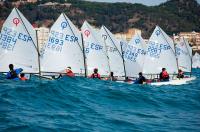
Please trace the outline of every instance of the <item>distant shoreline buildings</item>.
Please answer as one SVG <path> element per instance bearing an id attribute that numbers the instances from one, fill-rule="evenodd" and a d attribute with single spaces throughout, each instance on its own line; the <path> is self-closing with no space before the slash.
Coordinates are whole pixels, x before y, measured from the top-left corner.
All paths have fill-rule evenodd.
<path id="1" fill-rule="evenodd" d="M 18 0 L 13 2 L 12 1 L 12 5 L 16 7 L 18 7 L 22 4 L 29 3 L 35 3 L 39 0 Z M 5 0 L 0 0 L 0 5 L 2 5 L 3 7 L 4 3 L 5 2 L 7 1 Z"/>
<path id="2" fill-rule="evenodd" d="M 50 29 L 45 27 L 41 27 L 40 28 L 36 28 L 34 29 L 38 32 L 37 33 L 38 44 L 40 51 L 42 47 L 47 43 Z"/>
<path id="3" fill-rule="evenodd" d="M 38 1 L 39 0 L 18 0 L 14 2 L 25 2 L 34 3 Z M 5 2 L 7 0 L 0 0 L 0 2 Z"/>
<path id="4" fill-rule="evenodd" d="M 193 31 L 191 32 L 181 32 L 177 35 L 173 35 L 175 36 L 173 37 L 175 41 L 179 40 L 181 36 L 182 37 L 186 38 L 189 42 L 190 45 L 190 47 L 191 45 L 194 52 L 200 52 L 200 32 L 197 32 Z"/>
<path id="5" fill-rule="evenodd" d="M 137 35 L 141 35 L 142 31 L 140 29 L 136 28 L 132 28 L 130 29 L 126 32 L 116 33 L 115 35 L 117 39 L 122 39 L 128 41 L 130 41 L 134 35 L 139 34 Z"/>

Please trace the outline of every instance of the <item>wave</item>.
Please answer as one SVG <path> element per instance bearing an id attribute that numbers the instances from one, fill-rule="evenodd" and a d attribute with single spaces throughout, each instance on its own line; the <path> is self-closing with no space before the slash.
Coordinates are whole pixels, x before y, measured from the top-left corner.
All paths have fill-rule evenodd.
<path id="1" fill-rule="evenodd" d="M 199 81 L 200 71 L 195 69 L 194 74 L 198 79 L 186 85 L 178 86 L 164 86 L 158 87 L 147 85 L 134 85 L 89 79 L 81 77 L 73 78 L 64 77 L 55 81 L 40 79 L 33 76 L 30 81 L 25 82 L 8 80 L 4 79 L 4 76 L 1 76 L 0 87 L 0 130 L 3 131 L 199 131 L 200 127 L 200 111 L 199 113 L 200 105 L 200 86 Z"/>

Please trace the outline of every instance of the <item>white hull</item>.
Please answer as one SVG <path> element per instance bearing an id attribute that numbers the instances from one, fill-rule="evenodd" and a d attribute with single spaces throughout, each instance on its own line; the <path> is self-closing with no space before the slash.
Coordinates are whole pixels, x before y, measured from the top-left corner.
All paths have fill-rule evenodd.
<path id="1" fill-rule="evenodd" d="M 122 81 L 114 81 L 120 83 L 133 84 L 135 82 L 132 81 L 128 82 Z"/>
<path id="2" fill-rule="evenodd" d="M 147 84 L 157 86 L 168 85 L 180 85 L 187 84 L 187 83 L 196 79 L 196 77 L 190 77 L 190 78 L 176 79 L 165 82 L 160 82 L 149 83 Z M 121 83 L 134 84 L 134 82 L 133 81 L 129 82 L 119 81 L 115 81 Z"/>
<path id="3" fill-rule="evenodd" d="M 150 85 L 160 86 L 163 85 L 180 85 L 187 84 L 187 83 L 196 79 L 196 77 L 192 77 L 190 78 L 186 78 L 180 79 L 172 80 L 165 82 L 160 82 L 150 83 Z"/>

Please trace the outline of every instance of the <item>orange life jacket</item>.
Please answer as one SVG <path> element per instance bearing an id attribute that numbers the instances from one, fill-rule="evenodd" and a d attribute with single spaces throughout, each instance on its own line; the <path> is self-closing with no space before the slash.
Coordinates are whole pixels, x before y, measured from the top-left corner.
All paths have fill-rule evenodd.
<path id="1" fill-rule="evenodd" d="M 28 80 L 26 77 L 22 77 L 19 79 L 23 81 Z"/>

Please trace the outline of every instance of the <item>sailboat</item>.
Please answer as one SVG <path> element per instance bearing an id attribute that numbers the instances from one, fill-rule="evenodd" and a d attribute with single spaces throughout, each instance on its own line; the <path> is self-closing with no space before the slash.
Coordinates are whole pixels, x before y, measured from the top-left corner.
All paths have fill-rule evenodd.
<path id="1" fill-rule="evenodd" d="M 94 69 L 94 68 L 98 68 L 99 74 L 102 76 L 108 77 L 110 73 L 110 69 L 108 59 L 108 57 L 106 53 L 106 49 L 101 37 L 101 35 L 86 21 L 85 21 L 82 26 L 81 29 L 83 36 L 85 52 L 86 60 L 88 75 L 92 74 Z"/>
<path id="2" fill-rule="evenodd" d="M 104 26 L 102 26 L 101 30 L 100 30 L 103 41 L 104 39 L 105 48 L 106 46 L 106 51 L 108 55 L 109 61 L 110 71 L 114 73 L 114 76 L 123 77 L 127 76 L 126 75 L 125 67 L 125 63 L 123 58 L 123 54 L 122 45 L 121 46 L 120 41 L 118 41 L 112 33 Z"/>
<path id="3" fill-rule="evenodd" d="M 136 34 L 130 41 L 127 46 L 124 52 L 125 65 L 126 67 L 127 76 L 132 77 L 138 77 L 138 73 L 141 72 L 142 72 L 143 68 L 144 60 L 146 52 L 146 45 L 142 37 L 140 36 L 142 35 Z"/>
<path id="4" fill-rule="evenodd" d="M 41 56 L 41 72 L 46 75 L 56 73 L 58 74 L 65 73 L 65 69 L 68 67 L 71 67 L 74 73 L 78 75 L 84 75 L 86 70 L 85 67 L 84 62 L 83 45 L 82 40 L 81 33 L 70 20 L 64 13 L 62 13 L 53 25 L 50 30 L 50 35 L 49 33 L 48 41 L 45 45 L 43 52 Z"/>
<path id="5" fill-rule="evenodd" d="M 176 54 L 175 47 L 173 40 L 158 26 L 156 26 L 156 27 L 150 38 L 147 46 L 147 50 L 145 58 L 144 63 L 143 73 L 148 75 L 149 74 L 150 75 L 150 79 L 158 78 L 159 74 L 160 73 L 162 68 L 166 68 L 168 72 L 170 75 L 170 81 L 166 82 L 154 82 L 150 84 L 152 85 L 178 85 L 185 84 L 189 81 L 196 79 L 194 78 L 190 78 L 180 79 L 182 80 L 176 79 L 177 78 L 173 75 L 177 74 L 178 70 L 178 62 L 176 58 Z"/>
<path id="6" fill-rule="evenodd" d="M 158 26 L 156 26 L 148 42 L 147 46 L 147 50 L 144 62 L 143 73 L 146 74 L 152 74 L 156 75 L 160 73 L 162 68 L 166 68 L 169 74 L 176 74 L 178 70 L 178 69 L 175 52 L 174 44 L 172 39 Z"/>
<path id="7" fill-rule="evenodd" d="M 196 52 L 192 58 L 192 63 L 193 61 L 192 65 L 192 68 L 200 68 L 200 55 Z"/>
<path id="8" fill-rule="evenodd" d="M 13 64 L 15 68 L 22 68 L 24 73 L 35 73 L 33 74 L 39 73 L 39 55 L 36 37 L 36 33 L 33 27 L 23 15 L 17 8 L 14 8 L 4 23 L 1 31 L 0 38 L 0 72 L 8 72 L 9 70 L 8 66 L 9 64 Z"/>
<path id="9" fill-rule="evenodd" d="M 180 40 L 176 46 L 176 54 L 178 61 L 178 65 L 179 69 L 180 69 L 185 72 L 190 72 L 191 74 L 192 70 L 191 72 L 192 66 L 192 49 L 189 45 L 188 41 L 183 37 L 181 37 Z"/>

